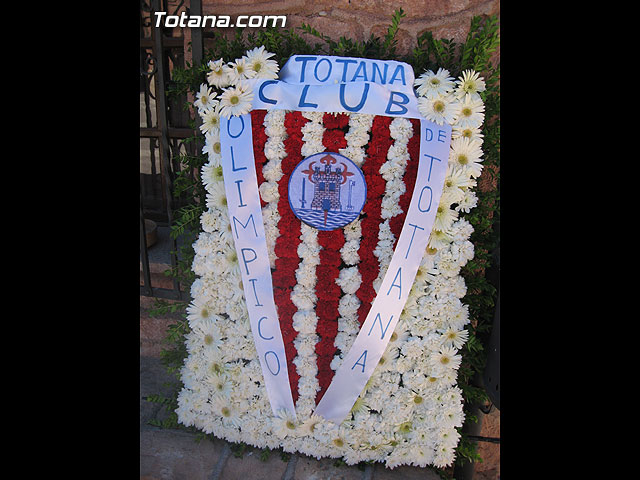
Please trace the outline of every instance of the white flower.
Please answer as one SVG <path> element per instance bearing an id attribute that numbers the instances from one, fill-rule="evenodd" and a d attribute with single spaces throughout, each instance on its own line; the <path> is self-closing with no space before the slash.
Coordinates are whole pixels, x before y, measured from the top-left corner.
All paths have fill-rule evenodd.
<path id="1" fill-rule="evenodd" d="M 450 347 L 442 347 L 438 353 L 434 354 L 431 358 L 431 362 L 432 366 L 437 372 L 444 373 L 445 371 L 450 369 L 457 370 L 460 365 L 461 361 L 461 356 L 457 354 L 457 349 Z"/>
<path id="2" fill-rule="evenodd" d="M 213 392 L 217 395 L 222 396 L 226 398 L 230 398 L 232 390 L 232 384 L 229 377 L 223 373 L 213 372 L 206 376 L 206 382 L 211 385 Z"/>
<path id="3" fill-rule="evenodd" d="M 455 125 L 464 129 L 468 128 L 472 129 L 480 127 L 484 120 L 484 105 L 481 99 L 467 95 L 458 106 L 456 117 L 454 121 Z"/>
<path id="4" fill-rule="evenodd" d="M 233 85 L 236 85 L 247 79 L 255 77 L 256 72 L 247 65 L 247 58 L 243 57 L 233 62 L 228 65 L 230 69 L 229 72 L 230 83 Z"/>
<path id="5" fill-rule="evenodd" d="M 479 92 L 485 91 L 486 87 L 484 80 L 480 77 L 478 73 L 472 70 L 465 70 L 460 78 L 456 82 L 457 87 L 455 93 L 460 98 L 467 96 L 473 99 L 480 99 Z"/>
<path id="6" fill-rule="evenodd" d="M 464 137 L 468 138 L 472 140 L 478 140 L 480 144 L 482 144 L 484 135 L 481 133 L 481 129 L 478 127 L 473 128 L 467 127 L 462 127 L 458 125 L 454 125 L 452 128 L 452 140 L 460 137 Z"/>
<path id="7" fill-rule="evenodd" d="M 226 65 L 223 59 L 220 59 L 216 61 L 209 61 L 208 65 L 210 70 L 207 76 L 207 80 L 209 84 L 216 87 L 221 88 L 227 87 L 230 83 L 230 69 L 228 65 Z"/>
<path id="8" fill-rule="evenodd" d="M 415 80 L 414 84 L 417 88 L 418 95 L 427 97 L 428 98 L 436 98 L 448 94 L 454 87 L 454 78 L 449 76 L 449 71 L 439 67 L 437 74 L 430 70 L 426 71 Z"/>
<path id="9" fill-rule="evenodd" d="M 273 431 L 278 437 L 282 439 L 290 435 L 295 437 L 299 432 L 299 426 L 297 421 L 289 411 L 285 410 L 280 410 L 277 416 L 273 417 Z"/>
<path id="10" fill-rule="evenodd" d="M 246 67 L 255 73 L 255 78 L 278 79 L 279 64 L 274 60 L 269 59 L 276 54 L 265 51 L 265 46 L 260 46 L 246 52 Z"/>
<path id="11" fill-rule="evenodd" d="M 196 323 L 203 320 L 210 320 L 215 317 L 209 305 L 206 298 L 202 297 L 193 298 L 187 309 L 188 318 L 189 322 L 192 322 Z"/>
<path id="12" fill-rule="evenodd" d="M 482 163 L 482 151 L 477 141 L 463 137 L 459 137 L 451 142 L 449 162 L 453 166 L 467 168 L 469 176 L 474 177 L 480 176 L 483 167 Z"/>
<path id="13" fill-rule="evenodd" d="M 460 349 L 468 339 L 469 332 L 466 330 L 455 330 L 450 327 L 443 333 L 443 346 L 450 346 L 455 348 Z"/>
<path id="14" fill-rule="evenodd" d="M 460 109 L 460 103 L 454 100 L 454 98 L 450 96 L 442 96 L 434 98 L 420 97 L 418 100 L 418 111 L 427 119 L 441 125 L 445 123 L 452 124 L 459 115 Z"/>
<path id="15" fill-rule="evenodd" d="M 210 108 L 202 113 L 202 123 L 200 127 L 201 132 L 212 137 L 207 143 L 212 143 L 219 142 L 220 116 L 220 105 L 217 100 L 212 102 Z"/>
<path id="16" fill-rule="evenodd" d="M 433 225 L 434 229 L 442 231 L 449 231 L 453 223 L 458 217 L 458 212 L 452 209 L 451 210 L 451 206 L 450 199 L 445 198 L 444 193 L 437 208 L 437 211 Z"/>
<path id="17" fill-rule="evenodd" d="M 217 95 L 215 92 L 212 92 L 212 89 L 205 84 L 201 84 L 200 89 L 196 94 L 196 99 L 194 102 L 194 104 L 197 108 L 200 115 L 211 108 L 213 104 L 212 101 Z"/>
<path id="18" fill-rule="evenodd" d="M 251 109 L 253 98 L 253 93 L 249 90 L 247 85 L 239 84 L 234 87 L 230 87 L 224 90 L 220 98 L 221 114 L 223 117 L 238 116 L 248 113 Z"/>

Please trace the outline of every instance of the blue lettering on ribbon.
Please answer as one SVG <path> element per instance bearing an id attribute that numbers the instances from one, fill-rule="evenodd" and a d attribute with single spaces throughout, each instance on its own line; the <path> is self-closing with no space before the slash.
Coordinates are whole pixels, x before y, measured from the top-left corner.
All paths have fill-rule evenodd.
<path id="1" fill-rule="evenodd" d="M 319 104 L 311 103 L 306 103 L 306 96 L 310 85 L 305 85 L 302 91 L 298 106 L 298 108 L 309 107 L 313 108 L 317 108 Z"/>
<path id="2" fill-rule="evenodd" d="M 380 77 L 380 83 L 384 85 L 386 82 L 387 75 L 389 63 L 384 63 L 384 76 L 383 76 L 377 63 L 373 63 L 372 66 L 373 66 L 372 73 L 372 82 L 376 83 L 376 71 L 377 71 Z"/>
<path id="3" fill-rule="evenodd" d="M 365 61 L 361 61 L 356 70 L 353 77 L 352 76 L 351 82 L 355 82 L 358 77 L 362 77 L 366 83 L 366 81 L 368 81 L 366 73 L 366 65 Z"/>
<path id="4" fill-rule="evenodd" d="M 409 223 L 409 227 L 410 226 L 414 227 L 411 238 L 409 246 L 405 255 L 405 259 L 409 258 L 408 257 L 409 252 L 411 248 L 413 240 L 415 235 L 416 229 L 425 230 L 423 227 Z"/>
<path id="5" fill-rule="evenodd" d="M 366 361 L 367 354 L 367 350 L 364 350 L 364 351 L 353 366 L 351 367 L 351 371 L 356 365 L 360 365 L 362 368 L 362 373 L 364 373 Z M 360 363 L 360 361 L 362 358 L 364 362 Z M 364 356 L 364 360 L 363 358 Z"/>
<path id="6" fill-rule="evenodd" d="M 260 303 L 258 298 L 255 283 L 258 279 L 254 278 L 248 280 L 251 282 L 253 287 L 254 293 L 254 295 L 256 299 L 256 307 L 263 306 L 265 306 L 264 305 Z"/>
<path id="7" fill-rule="evenodd" d="M 409 110 L 404 105 L 408 104 L 410 100 L 408 96 L 400 92 L 392 91 L 390 93 L 389 102 L 386 108 L 385 113 L 395 115 L 404 115 Z M 391 109 L 392 105 L 398 106 L 401 109 L 392 111 Z M 401 97 L 400 101 L 393 100 L 396 95 Z"/>
<path id="8" fill-rule="evenodd" d="M 433 192 L 431 188 L 432 187 L 426 186 L 421 190 L 418 202 L 418 209 L 422 212 L 427 212 L 430 210 L 432 202 Z M 422 196 L 425 189 L 428 189 L 430 193 L 430 198 L 429 205 L 426 209 L 422 209 L 421 206 Z"/>
<path id="9" fill-rule="evenodd" d="M 427 180 L 428 180 L 429 182 L 432 169 L 433 161 L 436 160 L 440 162 L 442 160 L 440 159 L 432 156 L 425 153 L 424 156 L 429 157 L 431 161 L 430 160 L 429 172 Z"/>
<path id="10" fill-rule="evenodd" d="M 402 84 L 406 86 L 405 74 L 404 69 L 402 64 L 398 64 L 389 82 L 389 84 L 393 84 L 397 74 L 400 73 Z"/>
<path id="11" fill-rule="evenodd" d="M 232 216 L 233 225 L 235 230 L 237 240 L 239 237 L 236 222 L 240 224 L 244 230 L 248 227 L 249 221 L 251 221 L 253 225 L 255 235 L 258 237 L 258 235 L 254 219 L 252 214 L 250 214 L 248 219 L 247 220 L 244 224 L 240 221 L 234 216 Z"/>
<path id="12" fill-rule="evenodd" d="M 242 248 L 241 251 L 242 256 L 247 275 L 249 275 L 249 270 L 247 265 L 253 261 L 257 260 L 257 253 L 251 248 Z M 253 252 L 254 257 L 252 259 L 248 260 L 245 256 L 245 251 L 249 251 Z"/>
<path id="13" fill-rule="evenodd" d="M 269 104 L 277 104 L 277 101 L 269 98 L 264 95 L 263 90 L 266 85 L 275 84 L 279 83 L 278 82 L 277 80 L 267 80 L 263 82 L 259 88 L 258 93 L 259 99 L 263 102 Z"/>
<path id="14" fill-rule="evenodd" d="M 300 79 L 300 83 L 304 83 L 304 79 L 306 64 L 307 62 L 312 61 L 317 59 L 317 57 L 295 57 L 294 61 L 298 62 L 302 62 Z"/>
<path id="15" fill-rule="evenodd" d="M 399 267 L 391 286 L 390 285 L 389 289 L 387 293 L 387 296 L 389 296 L 391 289 L 395 287 L 399 289 L 398 299 L 400 300 L 400 299 L 402 295 L 401 274 L 401 267 Z M 399 279 L 399 283 L 397 284 L 395 283 L 397 279 Z"/>
<path id="16" fill-rule="evenodd" d="M 263 316 L 258 320 L 258 324 L 257 326 L 258 330 L 258 334 L 260 337 L 261 338 L 265 340 L 271 340 L 275 337 L 273 336 L 269 337 L 265 337 L 262 335 L 261 328 L 261 322 L 269 317 Z M 277 359 L 277 354 L 276 357 Z"/>
<path id="17" fill-rule="evenodd" d="M 348 58 L 344 59 L 338 58 L 339 59 L 335 59 L 336 63 L 342 63 L 344 64 L 343 68 L 343 72 L 341 80 L 343 82 L 347 82 L 346 77 L 349 63 L 357 63 L 357 60 L 349 59 Z"/>
<path id="18" fill-rule="evenodd" d="M 280 370 L 280 362 L 277 354 L 273 351 L 269 351 L 265 353 L 264 358 L 265 363 L 269 371 L 273 376 L 277 376 L 279 374 Z M 268 361 L 267 360 L 267 355 L 272 353 L 275 357 L 277 362 L 277 371 L 274 373 L 270 366 Z"/>
<path id="19" fill-rule="evenodd" d="M 233 138 L 237 138 L 244 132 L 245 126 L 244 120 L 242 116 L 232 116 L 228 119 L 227 126 L 227 131 L 230 137 Z M 231 134 L 230 129 L 232 121 L 233 120 L 237 118 L 240 119 L 241 123 L 241 128 L 238 134 L 236 135 Z"/>
<path id="20" fill-rule="evenodd" d="M 321 58 L 316 64 L 314 70 L 314 75 L 317 81 L 321 82 L 325 82 L 330 76 L 332 71 L 332 64 L 330 60 L 326 58 Z M 318 68 L 323 61 L 327 62 L 328 66 L 329 66 L 328 69 L 327 74 L 325 78 L 321 80 L 318 76 Z"/>
<path id="21" fill-rule="evenodd" d="M 381 319 L 380 313 L 377 313 L 373 323 L 368 333 L 368 337 L 370 335 L 373 328 L 376 322 L 379 322 L 381 330 L 381 340 L 383 340 L 387 330 L 393 318 L 393 314 L 391 316 L 386 326 L 387 327 L 383 327 Z"/>
<path id="22" fill-rule="evenodd" d="M 340 102 L 343 108 L 351 112 L 357 112 L 362 109 L 367 99 L 370 84 L 365 82 L 365 85 L 360 102 L 355 107 L 351 107 L 346 104 L 345 99 L 345 92 L 346 84 L 340 84 Z"/>

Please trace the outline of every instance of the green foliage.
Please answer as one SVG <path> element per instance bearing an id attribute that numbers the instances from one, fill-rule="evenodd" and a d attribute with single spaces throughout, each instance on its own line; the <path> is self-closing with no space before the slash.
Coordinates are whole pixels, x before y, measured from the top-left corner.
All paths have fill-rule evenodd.
<path id="1" fill-rule="evenodd" d="M 474 384 L 474 378 L 483 371 L 486 360 L 486 344 L 493 317 L 496 289 L 486 277 L 486 272 L 493 265 L 492 252 L 498 244 L 495 226 L 499 225 L 500 202 L 499 163 L 500 157 L 500 66 L 492 64 L 492 57 L 499 45 L 499 24 L 496 16 L 476 16 L 471 21 L 470 30 L 464 42 L 459 44 L 450 39 L 437 39 L 428 30 L 416 38 L 416 45 L 408 55 L 397 56 L 397 33 L 404 14 L 401 8 L 393 14 L 390 25 L 382 38 L 371 35 L 366 41 L 357 41 L 342 36 L 336 41 L 305 23 L 296 30 L 272 27 L 248 33 L 238 28 L 230 39 L 214 29 L 211 47 L 206 50 L 202 64 L 173 69 L 169 95 L 195 94 L 206 80 L 209 61 L 221 58 L 231 61 L 244 55 L 247 50 L 264 45 L 281 67 L 293 54 L 319 54 L 399 60 L 411 64 L 417 77 L 426 70 L 448 69 L 454 79 L 467 69 L 474 69 L 484 77 L 487 87 L 481 95 L 485 104 L 485 122 L 483 126 L 484 176 L 498 188 L 476 189 L 478 204 L 465 218 L 475 227 L 471 239 L 475 248 L 475 258 L 464 267 L 461 273 L 467 285 L 467 294 L 462 300 L 469 308 L 472 323 L 469 327 L 469 340 L 461 351 L 463 360 L 459 370 L 457 384 L 462 390 L 466 406 L 488 400 L 485 390 Z M 199 219 L 204 210 L 206 194 L 199 178 L 199 171 L 206 161 L 205 155 L 181 155 L 178 159 L 181 166 L 174 183 L 174 195 L 181 200 L 180 207 L 176 209 L 170 237 L 181 240 L 178 265 L 166 274 L 179 280 L 183 290 L 188 292 L 195 277 L 191 269 L 194 252 L 192 246 L 200 230 Z M 163 361 L 171 373 L 177 376 L 186 356 L 183 335 L 189 331 L 185 310 L 187 302 L 169 302 L 158 300 L 154 314 L 182 313 L 182 320 L 170 326 L 167 335 L 168 349 L 163 352 Z M 463 434 L 457 450 L 457 464 L 468 461 L 482 461 L 477 452 L 477 445 Z M 174 398 L 151 396 L 147 399 L 175 410 L 178 386 Z M 198 431 L 178 425 L 174 414 L 162 421 L 156 421 L 158 426 Z M 234 455 L 241 457 L 247 449 L 247 444 L 239 443 L 231 446 Z M 452 469 L 434 469 L 444 479 L 452 479 Z M 202 137 L 193 137 L 184 142 L 202 142 Z M 198 433 L 198 440 L 214 437 Z M 266 460 L 269 454 L 263 450 L 259 458 Z M 281 451 L 281 459 L 289 458 L 289 454 Z M 335 465 L 345 464 L 342 459 L 337 459 Z M 193 118 L 192 125 L 194 129 L 197 121 Z"/>

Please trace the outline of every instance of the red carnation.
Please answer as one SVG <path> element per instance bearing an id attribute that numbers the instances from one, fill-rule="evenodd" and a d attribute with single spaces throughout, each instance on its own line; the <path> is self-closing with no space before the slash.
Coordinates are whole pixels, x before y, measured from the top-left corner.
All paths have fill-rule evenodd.
<path id="1" fill-rule="evenodd" d="M 333 152 L 337 152 L 341 149 L 346 147 L 347 143 L 344 132 L 340 130 L 326 130 L 323 136 L 323 144 L 327 150 Z"/>
<path id="2" fill-rule="evenodd" d="M 346 114 L 342 113 L 336 115 L 325 113 L 323 117 L 323 123 L 326 129 L 341 129 L 347 126 L 349 122 L 349 118 Z"/>

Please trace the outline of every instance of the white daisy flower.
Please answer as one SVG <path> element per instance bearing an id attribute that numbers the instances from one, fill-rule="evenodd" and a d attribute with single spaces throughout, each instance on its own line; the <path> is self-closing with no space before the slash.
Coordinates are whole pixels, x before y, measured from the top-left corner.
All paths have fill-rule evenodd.
<path id="1" fill-rule="evenodd" d="M 457 349 L 461 349 L 468 339 L 469 334 L 468 330 L 463 329 L 463 330 L 452 329 L 450 326 L 443 334 L 443 346 L 451 346 Z"/>
<path id="2" fill-rule="evenodd" d="M 420 97 L 418 100 L 418 110 L 426 119 L 434 122 L 440 125 L 453 123 L 459 113 L 460 104 L 450 96 L 440 96 L 435 98 Z"/>
<path id="3" fill-rule="evenodd" d="M 458 98 L 468 96 L 474 99 L 480 100 L 479 92 L 485 91 L 486 87 L 484 80 L 480 77 L 478 73 L 472 70 L 465 70 L 460 78 L 456 82 L 457 87 L 455 93 Z"/>
<path id="4" fill-rule="evenodd" d="M 452 166 L 468 169 L 466 173 L 472 177 L 477 177 L 481 174 L 483 166 L 481 163 L 483 159 L 481 157 L 483 153 L 478 142 L 464 137 L 459 137 L 451 142 L 449 162 Z"/>
<path id="5" fill-rule="evenodd" d="M 478 140 L 480 144 L 482 144 L 484 135 L 481 133 L 481 129 L 477 127 L 473 128 L 467 127 L 462 127 L 458 125 L 454 125 L 452 128 L 452 133 L 451 138 L 454 139 L 461 137 L 465 137 L 474 140 Z"/>
<path id="6" fill-rule="evenodd" d="M 279 411 L 277 416 L 273 417 L 273 430 L 276 435 L 280 438 L 284 438 L 288 436 L 298 436 L 300 432 L 300 428 L 297 421 L 289 411 L 283 409 Z"/>
<path id="7" fill-rule="evenodd" d="M 240 84 L 239 85 L 225 89 L 221 96 L 220 102 L 221 108 L 221 115 L 228 117 L 233 115 L 238 116 L 248 113 L 251 109 L 253 98 L 253 94 L 246 85 Z"/>
<path id="8" fill-rule="evenodd" d="M 454 221 L 458 219 L 458 214 L 455 210 L 451 209 L 451 203 L 452 197 L 446 198 L 445 197 L 444 193 L 439 203 L 433 225 L 433 228 L 437 230 L 446 231 L 450 230 Z"/>
<path id="9" fill-rule="evenodd" d="M 437 74 L 430 70 L 426 71 L 415 80 L 414 85 L 417 89 L 417 94 L 431 99 L 448 94 L 454 87 L 454 78 L 449 76 L 449 71 L 439 67 Z"/>
<path id="10" fill-rule="evenodd" d="M 227 210 L 227 201 L 225 188 L 223 182 L 218 182 L 211 184 L 206 196 L 206 204 L 207 208 L 212 209 L 217 209 L 225 211 Z"/>
<path id="11" fill-rule="evenodd" d="M 244 80 L 255 77 L 256 76 L 256 72 L 248 66 L 246 57 L 242 57 L 234 62 L 229 63 L 229 72 L 230 82 L 232 85 L 236 85 Z"/>
<path id="12" fill-rule="evenodd" d="M 194 104 L 197 108 L 200 115 L 201 115 L 212 107 L 212 100 L 218 95 L 214 92 L 212 92 L 212 88 L 203 83 L 200 87 L 200 90 L 196 94 L 196 99 L 194 102 Z"/>
<path id="13" fill-rule="evenodd" d="M 246 64 L 247 68 L 255 73 L 255 78 L 278 79 L 279 64 L 274 60 L 269 59 L 276 54 L 265 51 L 265 46 L 261 46 L 248 51 L 247 50 L 246 57 L 247 61 Z"/>
<path id="14" fill-rule="evenodd" d="M 231 424 L 236 427 L 240 427 L 242 424 L 240 413 L 241 413 L 236 403 L 232 401 L 232 399 L 221 396 L 214 396 L 211 400 L 213 412 L 223 418 L 223 423 Z"/>
<path id="15" fill-rule="evenodd" d="M 202 118 L 202 123 L 200 126 L 200 130 L 205 134 L 210 134 L 214 136 L 219 136 L 220 122 L 220 111 L 221 109 L 219 101 L 215 100 L 210 101 L 208 109 L 202 112 L 201 116 Z"/>
<path id="16" fill-rule="evenodd" d="M 209 61 L 208 65 L 210 69 L 209 73 L 207 75 L 207 80 L 210 85 L 220 88 L 228 87 L 231 83 L 230 78 L 230 67 L 225 63 L 223 59 L 220 59 L 216 61 Z"/>
<path id="17" fill-rule="evenodd" d="M 461 356 L 457 354 L 457 350 L 452 347 L 443 346 L 438 353 L 434 354 L 431 358 L 431 364 L 434 369 L 443 373 L 450 369 L 455 370 L 459 368 L 461 361 Z"/>
<path id="18" fill-rule="evenodd" d="M 453 237 L 446 232 L 435 229 L 432 229 L 428 244 L 428 249 L 436 250 L 445 247 L 453 241 Z"/>
<path id="19" fill-rule="evenodd" d="M 195 323 L 205 320 L 210 320 L 215 317 L 205 297 L 195 297 L 187 307 L 187 317 L 190 323 L 192 322 Z"/>
<path id="20" fill-rule="evenodd" d="M 480 98 L 475 99 L 471 96 L 467 94 L 459 105 L 459 108 L 454 122 L 457 127 L 463 128 L 477 128 L 481 126 L 484 120 L 484 104 Z"/>
<path id="21" fill-rule="evenodd" d="M 214 393 L 223 397 L 228 398 L 231 396 L 232 386 L 231 380 L 226 374 L 219 372 L 212 372 L 205 377 L 205 381 L 211 386 Z"/>

